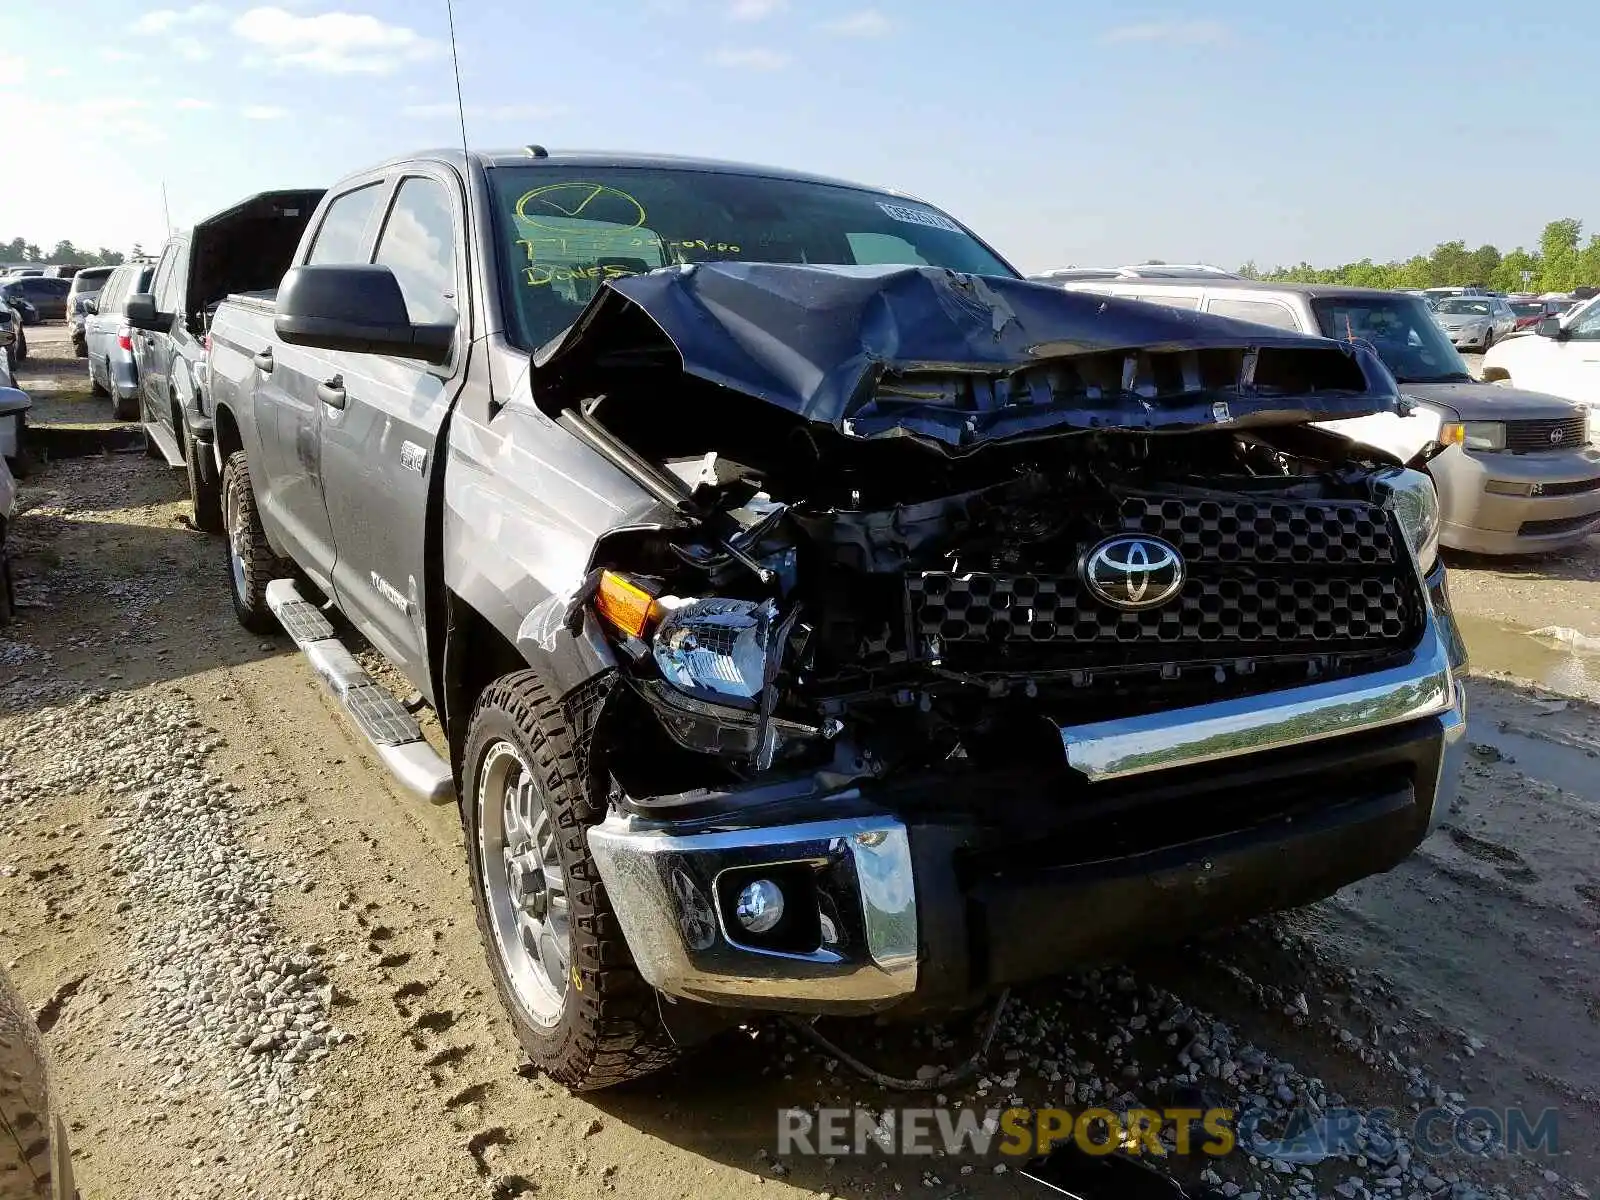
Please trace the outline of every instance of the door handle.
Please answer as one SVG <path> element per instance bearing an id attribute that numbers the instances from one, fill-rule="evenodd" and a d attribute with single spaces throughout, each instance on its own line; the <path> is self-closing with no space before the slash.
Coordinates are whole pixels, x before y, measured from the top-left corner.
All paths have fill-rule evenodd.
<path id="1" fill-rule="evenodd" d="M 253 356 L 253 364 L 264 373 L 271 373 L 275 367 L 272 349 L 269 347 Z"/>
<path id="2" fill-rule="evenodd" d="M 342 375 L 337 375 L 318 384 L 317 391 L 320 400 L 327 406 L 341 410 L 345 408 L 347 396 L 343 383 Z"/>

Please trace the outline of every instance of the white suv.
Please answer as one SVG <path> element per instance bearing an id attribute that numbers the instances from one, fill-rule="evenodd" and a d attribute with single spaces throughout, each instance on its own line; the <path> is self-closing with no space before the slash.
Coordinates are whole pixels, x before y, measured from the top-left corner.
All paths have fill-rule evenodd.
<path id="1" fill-rule="evenodd" d="M 1600 530 L 1600 452 L 1591 446 L 1586 411 L 1555 395 L 1536 393 L 1525 388 L 1555 389 L 1515 368 L 1517 388 L 1492 387 L 1472 379 L 1464 361 L 1423 300 L 1412 293 L 1340 286 L 1262 283 L 1208 268 L 1155 266 L 1034 275 L 1035 280 L 1072 290 L 1169 305 L 1289 330 L 1369 343 L 1415 406 L 1409 419 L 1383 414 L 1329 426 L 1405 460 L 1433 441 L 1447 446 L 1429 465 L 1443 509 L 1442 543 L 1454 549 L 1491 554 L 1527 553 L 1570 548 Z M 1589 353 L 1590 395 L 1600 393 L 1600 302 L 1586 306 L 1591 340 L 1515 337 L 1494 348 L 1485 366 L 1527 342 L 1590 347 L 1570 355 L 1575 364 Z"/>
<path id="2" fill-rule="evenodd" d="M 1544 318 L 1532 333 L 1519 334 L 1496 345 L 1485 356 L 1482 368 L 1485 380 L 1544 392 L 1571 400 L 1588 409 L 1590 441 L 1600 441 L 1600 297 L 1580 304 L 1564 315 Z"/>

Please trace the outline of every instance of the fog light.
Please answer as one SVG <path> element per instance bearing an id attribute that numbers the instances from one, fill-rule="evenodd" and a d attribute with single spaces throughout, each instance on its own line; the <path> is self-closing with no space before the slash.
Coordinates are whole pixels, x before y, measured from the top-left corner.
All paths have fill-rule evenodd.
<path id="1" fill-rule="evenodd" d="M 772 930 L 782 918 L 784 910 L 784 902 L 781 890 L 773 881 L 760 879 L 747 884 L 740 892 L 735 907 L 735 914 L 740 924 L 749 932 L 760 934 Z"/>
<path id="2" fill-rule="evenodd" d="M 1532 494 L 1529 484 L 1510 481 L 1490 480 L 1485 485 L 1485 491 L 1490 494 L 1524 497 Z"/>

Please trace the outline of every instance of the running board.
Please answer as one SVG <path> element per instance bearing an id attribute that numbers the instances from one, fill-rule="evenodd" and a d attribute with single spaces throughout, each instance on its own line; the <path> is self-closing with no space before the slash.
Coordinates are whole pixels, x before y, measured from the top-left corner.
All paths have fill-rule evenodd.
<path id="1" fill-rule="evenodd" d="M 173 435 L 158 420 L 146 419 L 144 425 L 146 434 L 159 450 L 170 467 L 181 468 L 187 466 L 181 447 Z"/>
<path id="2" fill-rule="evenodd" d="M 284 629 L 305 654 L 318 676 L 343 706 L 348 717 L 369 740 L 380 760 L 404 787 L 436 805 L 455 802 L 453 773 L 448 763 L 427 743 L 414 716 L 395 698 L 371 678 L 340 641 L 322 612 L 302 597 L 292 579 L 271 580 L 266 589 L 266 602 Z"/>

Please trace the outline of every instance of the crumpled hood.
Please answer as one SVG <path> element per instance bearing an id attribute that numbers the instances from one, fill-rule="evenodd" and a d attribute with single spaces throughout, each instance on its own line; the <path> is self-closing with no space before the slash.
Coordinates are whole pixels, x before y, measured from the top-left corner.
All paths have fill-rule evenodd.
<path id="1" fill-rule="evenodd" d="M 1082 294 L 1023 280 L 972 276 L 932 267 L 855 267 L 715 262 L 608 280 L 569 330 L 534 355 L 534 385 L 541 404 L 563 409 L 604 391 L 607 369 L 637 368 L 645 332 L 639 312 L 672 344 L 687 374 L 772 404 L 855 438 L 909 435 L 950 448 L 1053 429 L 1159 429 L 1332 420 L 1400 410 L 1394 382 L 1377 358 L 1362 347 L 1154 304 Z M 1173 356 L 1154 369 L 1147 356 Z"/>
<path id="2" fill-rule="evenodd" d="M 1453 410 L 1460 420 L 1560 419 L 1574 417 L 1584 410 L 1579 406 L 1556 396 L 1477 381 L 1440 383 L 1406 383 L 1401 386 L 1402 394 L 1427 404 Z"/>

